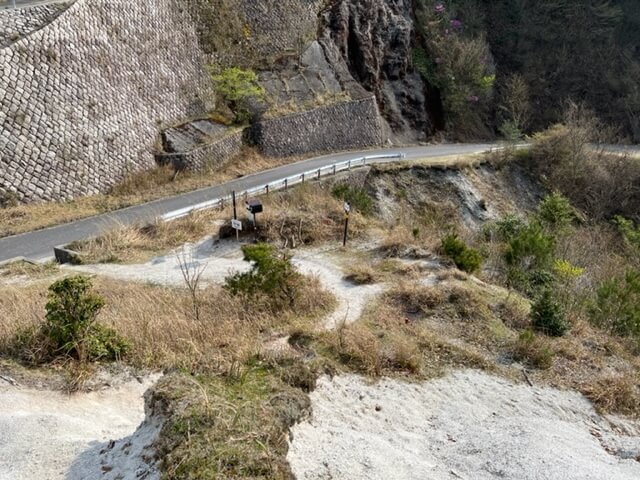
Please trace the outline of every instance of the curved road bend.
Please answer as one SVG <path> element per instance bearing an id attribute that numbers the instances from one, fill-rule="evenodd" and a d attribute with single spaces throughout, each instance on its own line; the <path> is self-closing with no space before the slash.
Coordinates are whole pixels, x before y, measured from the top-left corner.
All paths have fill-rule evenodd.
<path id="1" fill-rule="evenodd" d="M 245 176 L 226 183 L 155 201 L 123 209 L 57 226 L 0 239 L 0 262 L 19 257 L 24 257 L 31 260 L 44 260 L 53 256 L 53 247 L 67 244 L 73 241 L 95 236 L 117 223 L 122 224 L 150 221 L 159 216 L 229 194 L 234 190 L 238 192 L 276 182 L 286 177 L 298 175 L 304 172 L 331 165 L 335 163 L 368 155 L 395 153 L 404 153 L 407 160 L 413 160 L 451 155 L 462 155 L 483 152 L 495 145 L 487 144 L 454 144 L 422 147 L 409 147 L 334 154 L 313 158 Z"/>

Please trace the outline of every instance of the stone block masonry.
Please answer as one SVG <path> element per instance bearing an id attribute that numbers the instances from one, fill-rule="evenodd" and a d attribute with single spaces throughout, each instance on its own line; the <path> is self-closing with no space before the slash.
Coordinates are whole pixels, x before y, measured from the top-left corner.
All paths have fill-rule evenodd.
<path id="1" fill-rule="evenodd" d="M 150 168 L 155 165 L 153 149 L 160 125 L 199 115 L 209 108 L 210 80 L 203 68 L 204 56 L 200 49 L 192 17 L 182 0 L 78 0 L 51 23 L 0 50 L 0 192 L 14 192 L 23 201 L 70 199 L 77 196 L 102 192 L 118 182 L 128 173 Z"/>
<path id="2" fill-rule="evenodd" d="M 188 170 L 189 171 L 203 171 L 208 169 L 221 167 L 226 163 L 241 153 L 243 142 L 243 131 L 239 130 L 209 143 L 197 147 L 189 151 L 178 153 L 169 153 L 157 155 L 156 159 L 159 164 L 171 164 L 176 171 Z"/>
<path id="3" fill-rule="evenodd" d="M 46 5 L 0 11 L 0 48 L 3 48 L 26 36 L 34 31 L 43 27 L 53 20 L 64 10 L 65 6 L 60 4 Z"/>
<path id="4" fill-rule="evenodd" d="M 367 148 L 381 145 L 384 140 L 381 119 L 374 96 L 369 98 L 336 104 L 293 115 L 261 121 L 252 126 L 249 135 L 250 141 L 268 156 L 283 157 L 314 153 Z"/>

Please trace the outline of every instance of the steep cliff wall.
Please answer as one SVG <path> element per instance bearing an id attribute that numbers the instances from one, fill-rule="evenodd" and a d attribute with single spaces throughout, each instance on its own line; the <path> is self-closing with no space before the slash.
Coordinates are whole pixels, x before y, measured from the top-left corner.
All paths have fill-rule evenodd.
<path id="1" fill-rule="evenodd" d="M 425 138 L 432 130 L 432 123 L 428 115 L 427 100 L 425 96 L 425 85 L 412 66 L 412 49 L 415 36 L 413 18 L 413 0 L 336 0 L 322 15 L 322 27 L 321 40 L 328 58 L 334 66 L 342 84 L 350 91 L 360 86 L 376 95 L 382 113 L 394 132 L 401 140 L 408 141 Z"/>
<path id="2" fill-rule="evenodd" d="M 12 191 L 24 200 L 63 199 L 103 191 L 121 179 L 128 172 L 148 168 L 154 165 L 153 146 L 160 124 L 179 120 L 204 112 L 210 90 L 209 80 L 202 68 L 204 60 L 198 42 L 192 17 L 181 0 L 79 0 L 51 23 L 0 51 L 0 192 Z"/>

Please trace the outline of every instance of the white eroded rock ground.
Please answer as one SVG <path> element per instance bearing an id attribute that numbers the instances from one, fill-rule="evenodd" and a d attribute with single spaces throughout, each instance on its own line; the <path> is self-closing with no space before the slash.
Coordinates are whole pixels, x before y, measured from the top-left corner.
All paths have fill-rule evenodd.
<path id="1" fill-rule="evenodd" d="M 140 431 L 135 431 L 145 418 L 143 394 L 158 377 L 147 377 L 142 381 L 132 380 L 114 387 L 109 387 L 95 392 L 71 394 L 0 384 L 0 480 L 72 480 L 153 479 L 153 467 L 146 468 L 139 458 L 158 431 L 157 425 L 144 425 Z"/>
<path id="2" fill-rule="evenodd" d="M 309 420 L 294 427 L 288 459 L 298 480 L 342 479 L 361 480 L 465 479 L 470 480 L 494 479 L 531 480 L 567 479 L 572 480 L 637 480 L 640 476 L 640 425 L 598 415 L 588 401 L 578 393 L 518 385 L 477 371 L 460 371 L 443 378 L 419 384 L 414 384 L 388 379 L 372 384 L 360 377 L 352 375 L 321 379 L 316 391 L 311 394 L 313 413 Z"/>

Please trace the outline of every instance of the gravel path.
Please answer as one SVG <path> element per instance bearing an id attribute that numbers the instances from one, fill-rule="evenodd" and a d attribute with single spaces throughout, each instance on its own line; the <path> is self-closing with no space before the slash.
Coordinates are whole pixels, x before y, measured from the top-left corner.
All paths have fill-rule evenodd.
<path id="1" fill-rule="evenodd" d="M 294 427 L 288 459 L 298 480 L 362 480 L 465 479 L 470 480 L 497 479 L 530 480 L 637 480 L 640 476 L 640 425 L 613 418 L 605 419 L 597 414 L 590 403 L 578 393 L 519 385 L 475 371 L 455 372 L 444 378 L 420 384 L 412 384 L 386 379 L 372 385 L 357 375 L 321 379 L 316 391 L 311 394 L 313 414 L 310 420 Z"/>

